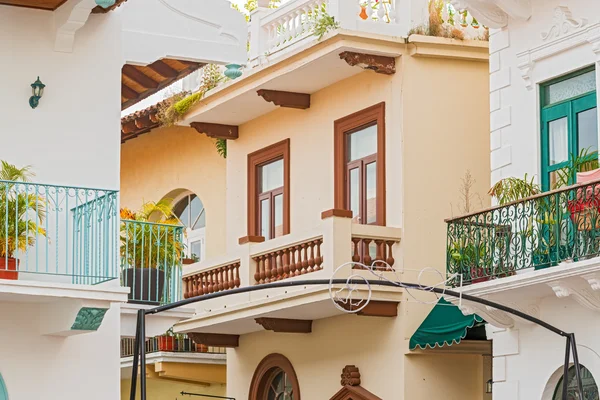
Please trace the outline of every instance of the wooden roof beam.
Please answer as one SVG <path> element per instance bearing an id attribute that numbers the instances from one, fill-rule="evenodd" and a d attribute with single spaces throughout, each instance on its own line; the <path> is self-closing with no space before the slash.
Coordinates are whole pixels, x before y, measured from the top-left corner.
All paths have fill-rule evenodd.
<path id="1" fill-rule="evenodd" d="M 197 131 L 197 132 L 205 134 L 209 137 L 213 138 L 229 140 L 234 140 L 239 137 L 239 133 L 238 126 L 209 123 L 197 122 L 193 122 L 189 125 Z"/>
<path id="2" fill-rule="evenodd" d="M 391 75 L 396 72 L 395 65 L 395 58 L 391 57 L 368 54 L 351 52 L 346 51 L 339 54 L 340 59 L 344 60 L 349 66 L 358 66 L 363 69 L 375 71 L 377 73 Z"/>
<path id="3" fill-rule="evenodd" d="M 268 102 L 272 102 L 277 106 L 289 108 L 302 109 L 308 109 L 310 106 L 310 94 L 273 90 L 261 89 L 257 91 L 258 95 Z"/>
<path id="4" fill-rule="evenodd" d="M 137 98 L 139 94 L 134 90 L 126 85 L 122 83 L 122 86 L 121 95 L 126 98 L 130 100 L 132 100 Z"/>
<path id="5" fill-rule="evenodd" d="M 275 332 L 292 333 L 311 333 L 312 329 L 312 320 L 289 319 L 279 318 L 262 317 L 260 318 L 255 318 L 256 323 L 260 325 L 266 330 L 270 330 Z"/>
<path id="6" fill-rule="evenodd" d="M 132 65 L 125 64 L 122 69 L 123 74 L 130 79 L 137 83 L 141 86 L 147 89 L 155 88 L 154 89 L 158 88 L 159 83 L 155 81 L 143 73 Z"/>
<path id="7" fill-rule="evenodd" d="M 148 65 L 148 67 L 157 73 L 166 78 L 176 78 L 179 74 L 179 72 L 171 67 L 167 64 L 161 60 L 158 60 Z"/>
<path id="8" fill-rule="evenodd" d="M 186 334 L 197 344 L 202 344 L 208 346 L 222 347 L 231 348 L 235 348 L 239 347 L 239 335 L 225 334 L 203 333 L 191 332 Z"/>

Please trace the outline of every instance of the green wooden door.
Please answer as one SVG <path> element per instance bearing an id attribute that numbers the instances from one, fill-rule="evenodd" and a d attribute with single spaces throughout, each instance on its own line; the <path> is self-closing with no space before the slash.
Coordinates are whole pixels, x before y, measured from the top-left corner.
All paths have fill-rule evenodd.
<path id="1" fill-rule="evenodd" d="M 551 82 L 541 87 L 541 157 L 542 161 L 541 170 L 542 174 L 541 181 L 543 190 L 554 189 L 561 180 L 569 183 L 574 183 L 575 179 L 574 173 L 570 175 L 565 169 L 574 158 L 584 150 L 593 157 L 597 158 L 598 144 L 598 129 L 597 104 L 595 86 L 595 71 L 588 69 Z"/>

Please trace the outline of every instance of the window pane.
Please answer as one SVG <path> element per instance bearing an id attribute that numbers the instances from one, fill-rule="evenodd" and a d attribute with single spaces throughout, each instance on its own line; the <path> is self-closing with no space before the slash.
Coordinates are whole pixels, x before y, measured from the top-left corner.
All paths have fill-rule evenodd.
<path id="1" fill-rule="evenodd" d="M 549 105 L 574 97 L 596 90 L 596 78 L 595 71 L 590 71 L 580 75 L 549 85 L 544 88 L 545 94 L 545 105 Z"/>
<path id="2" fill-rule="evenodd" d="M 278 237 L 283 235 L 283 195 L 280 194 L 274 197 L 274 229 L 275 227 L 274 237 Z"/>
<path id="3" fill-rule="evenodd" d="M 259 190 L 260 194 L 283 186 L 284 168 L 282 159 L 267 164 L 260 167 L 261 184 Z"/>
<path id="4" fill-rule="evenodd" d="M 350 170 L 349 177 L 349 197 L 350 209 L 353 213 L 353 222 L 360 222 L 360 192 L 359 171 L 358 167 Z"/>
<path id="5" fill-rule="evenodd" d="M 579 151 L 586 149 L 591 153 L 598 151 L 598 130 L 597 109 L 593 108 L 577 114 L 578 133 Z"/>
<path id="6" fill-rule="evenodd" d="M 266 240 L 271 239 L 270 234 L 270 207 L 268 198 L 260 201 L 260 224 L 261 222 L 260 231 L 260 235 L 266 238 Z"/>
<path id="7" fill-rule="evenodd" d="M 347 142 L 347 161 L 354 161 L 376 153 L 377 151 L 377 125 L 373 125 L 352 133 L 349 136 Z"/>
<path id="8" fill-rule="evenodd" d="M 204 208 L 203 208 L 192 229 L 197 229 L 204 228 L 206 225 L 206 213 Z"/>
<path id="9" fill-rule="evenodd" d="M 376 181 L 376 162 L 374 162 L 366 165 L 366 214 L 367 224 L 375 223 L 377 219 L 377 215 L 376 202 L 377 204 L 376 194 L 377 190 L 376 189 L 377 182 Z"/>
<path id="10" fill-rule="evenodd" d="M 195 255 L 198 259 L 202 260 L 202 254 L 201 241 L 190 242 L 190 254 L 192 257 L 192 259 Z"/>
<path id="11" fill-rule="evenodd" d="M 189 227 L 190 223 L 190 219 L 189 216 L 190 212 L 189 201 L 189 196 L 186 197 L 179 201 L 173 209 L 174 214 L 180 219 L 184 226 Z"/>
<path id="12" fill-rule="evenodd" d="M 195 194 L 190 196 L 190 212 L 191 216 L 190 223 L 196 225 L 195 223 L 203 209 L 203 205 L 200 199 L 199 199 Z M 195 225 L 194 228 L 192 229 L 195 229 Z"/>
<path id="13" fill-rule="evenodd" d="M 548 126 L 549 136 L 549 165 L 557 164 L 568 160 L 568 129 L 567 118 L 563 116 L 563 118 L 549 122 Z"/>

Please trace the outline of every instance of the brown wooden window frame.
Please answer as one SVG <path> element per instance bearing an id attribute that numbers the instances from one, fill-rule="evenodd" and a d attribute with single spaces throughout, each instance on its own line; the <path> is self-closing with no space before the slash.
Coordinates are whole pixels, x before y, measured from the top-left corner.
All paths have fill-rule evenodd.
<path id="1" fill-rule="evenodd" d="M 350 210 L 348 202 L 350 187 L 347 183 L 350 169 L 359 164 L 360 172 L 360 188 L 361 198 L 364 194 L 366 178 L 364 172 L 366 165 L 375 161 L 377 162 L 376 169 L 376 220 L 374 225 L 386 226 L 385 175 L 385 101 L 377 104 L 337 120 L 334 123 L 334 209 Z M 377 150 L 376 154 L 348 163 L 346 159 L 348 135 L 373 125 L 377 125 Z M 362 208 L 366 208 L 365 202 L 361 200 Z M 366 217 L 366 210 L 361 211 Z"/>
<path id="2" fill-rule="evenodd" d="M 253 375 L 251 382 L 248 396 L 249 400 L 262 400 L 267 397 L 269 385 L 276 374 L 280 372 L 284 372 L 292 384 L 294 400 L 301 400 L 300 389 L 297 376 L 292 364 L 286 357 L 278 353 L 274 353 L 267 356 L 259 363 Z"/>
<path id="3" fill-rule="evenodd" d="M 261 215 L 259 195 L 262 199 L 269 195 L 271 212 L 270 221 L 271 225 L 270 230 L 274 233 L 274 226 L 275 221 L 273 213 L 274 212 L 273 201 L 274 197 L 279 194 L 283 194 L 283 235 L 290 234 L 290 187 L 289 183 L 290 169 L 290 140 L 287 139 L 256 151 L 248 155 L 248 232 L 248 237 L 260 237 L 260 220 Z M 261 166 L 281 159 L 283 160 L 283 188 L 279 188 L 265 193 L 260 193 L 259 189 L 262 177 L 259 174 Z"/>

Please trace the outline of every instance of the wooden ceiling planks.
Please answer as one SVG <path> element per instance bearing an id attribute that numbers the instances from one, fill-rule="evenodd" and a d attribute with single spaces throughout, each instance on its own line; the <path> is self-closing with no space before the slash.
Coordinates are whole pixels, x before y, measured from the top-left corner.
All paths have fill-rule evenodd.
<path id="1" fill-rule="evenodd" d="M 202 67 L 204 64 L 200 63 L 176 60 L 172 59 L 162 59 L 145 66 L 124 65 L 122 69 L 122 90 L 121 97 L 122 109 L 125 109 L 162 89 Z"/>
<path id="2" fill-rule="evenodd" d="M 55 10 L 67 1 L 65 0 L 0 0 L 0 5 L 6 5 L 31 8 L 46 10 Z"/>

